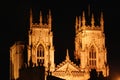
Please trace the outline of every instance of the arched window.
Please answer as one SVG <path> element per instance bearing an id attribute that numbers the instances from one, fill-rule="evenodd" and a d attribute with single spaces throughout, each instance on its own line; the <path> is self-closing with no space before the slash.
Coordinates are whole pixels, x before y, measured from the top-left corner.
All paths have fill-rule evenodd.
<path id="1" fill-rule="evenodd" d="M 37 63 L 39 64 L 43 64 L 44 62 L 44 48 L 42 44 L 40 44 L 37 49 Z"/>
<path id="2" fill-rule="evenodd" d="M 97 67 L 96 66 L 96 51 L 94 47 L 95 46 L 91 46 L 89 53 L 89 66 L 93 68 Z"/>
<path id="3" fill-rule="evenodd" d="M 44 47 L 40 44 L 37 49 L 37 57 L 44 57 Z"/>

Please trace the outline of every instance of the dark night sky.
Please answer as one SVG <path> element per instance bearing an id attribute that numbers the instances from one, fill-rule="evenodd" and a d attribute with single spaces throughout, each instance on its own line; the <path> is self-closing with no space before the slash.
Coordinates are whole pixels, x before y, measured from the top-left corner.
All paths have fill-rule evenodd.
<path id="1" fill-rule="evenodd" d="M 119 28 L 119 21 L 120 17 L 119 6 L 118 2 L 115 2 L 115 0 L 109 0 L 108 2 L 105 0 L 85 0 L 73 1 L 65 2 L 64 0 L 60 1 L 56 0 L 48 1 L 41 1 L 43 0 L 36 1 L 38 0 L 30 1 L 29 0 L 23 1 L 17 1 L 13 0 L 12 2 L 3 0 L 5 1 L 2 3 L 6 5 L 1 6 L 0 18 L 2 22 L 0 23 L 2 24 L 0 34 L 1 40 L 0 40 L 2 45 L 1 46 L 0 52 L 2 55 L 0 62 L 1 62 L 2 76 L 3 78 L 7 78 L 9 74 L 9 47 L 16 41 L 20 40 L 25 41 L 25 40 L 27 37 L 27 31 L 29 27 L 29 10 L 31 6 L 33 10 L 33 13 L 35 22 L 39 21 L 39 11 L 41 10 L 43 14 L 43 15 L 47 13 L 48 13 L 48 9 L 50 9 L 52 13 L 53 23 L 54 41 L 56 60 L 58 62 L 60 62 L 65 59 L 66 47 L 67 49 L 68 47 L 71 58 L 72 59 L 74 47 L 74 30 L 75 16 L 81 16 L 81 13 L 84 9 L 86 12 L 87 15 L 88 4 L 90 4 L 91 8 L 91 12 L 95 13 L 96 14 L 95 16 L 101 15 L 100 14 L 101 9 L 102 10 L 104 14 L 105 29 L 106 43 L 107 50 L 108 56 L 108 62 L 110 66 L 110 75 L 115 76 L 119 73 L 119 77 L 120 75 L 120 62 L 119 53 L 120 53 L 119 49 L 120 45 L 120 41 L 119 36 L 120 32 L 118 28 Z M 64 56 L 63 57 L 63 58 L 60 57 Z M 0 72 L 1 74 L 1 69 Z"/>

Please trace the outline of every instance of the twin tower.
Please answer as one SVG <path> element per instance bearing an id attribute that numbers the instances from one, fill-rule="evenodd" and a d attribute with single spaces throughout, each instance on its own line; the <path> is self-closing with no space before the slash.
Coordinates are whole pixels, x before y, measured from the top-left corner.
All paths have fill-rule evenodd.
<path id="1" fill-rule="evenodd" d="M 14 77 L 14 79 L 20 78 L 19 77 L 19 69 L 24 65 L 23 54 L 24 56 L 23 50 L 25 49 L 25 45 L 27 45 L 27 66 L 31 66 L 34 67 L 40 65 L 44 66 L 45 68 L 45 72 L 50 71 L 52 75 L 63 79 L 70 80 L 86 80 L 90 77 L 89 74 L 90 70 L 92 69 L 96 69 L 97 72 L 101 72 L 101 70 L 103 74 L 106 78 L 109 74 L 109 67 L 107 64 L 107 50 L 105 44 L 104 24 L 103 13 L 101 13 L 99 21 L 100 21 L 100 24 L 99 25 L 95 25 L 94 15 L 92 13 L 90 25 L 86 25 L 86 18 L 85 13 L 83 10 L 82 16 L 76 16 L 75 23 L 75 39 L 74 41 L 75 45 L 75 49 L 73 54 L 75 55 L 75 59 L 79 60 L 79 66 L 70 60 L 69 56 L 69 52 L 67 49 L 66 55 L 66 59 L 59 64 L 60 65 L 55 65 L 54 60 L 54 51 L 55 51 L 53 43 L 53 33 L 51 29 L 52 27 L 52 17 L 51 12 L 49 9 L 47 17 L 47 21 L 43 23 L 43 18 L 42 13 L 40 10 L 39 23 L 33 23 L 32 18 L 33 18 L 32 14 L 32 10 L 30 10 L 30 25 L 28 37 L 28 44 L 23 44 L 23 43 L 19 41 L 14 44 L 14 45 L 10 47 L 10 63 L 13 65 L 10 65 L 11 74 L 10 72 L 11 77 L 15 76 Z M 32 65 L 30 63 L 31 61 Z M 47 75 L 46 73 L 45 76 Z"/>

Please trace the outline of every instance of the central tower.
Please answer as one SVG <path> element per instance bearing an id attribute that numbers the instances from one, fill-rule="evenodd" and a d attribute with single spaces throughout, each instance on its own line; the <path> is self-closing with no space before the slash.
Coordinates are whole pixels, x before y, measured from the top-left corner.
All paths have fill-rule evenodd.
<path id="1" fill-rule="evenodd" d="M 48 70 L 52 72 L 53 71 L 54 71 L 55 64 L 54 63 L 54 53 L 53 38 L 53 32 L 51 31 L 52 25 L 52 18 L 50 9 L 49 12 L 46 18 L 47 20 L 47 21 L 43 23 L 43 18 L 41 10 L 40 12 L 39 23 L 33 23 L 32 14 L 32 10 L 30 10 L 30 23 L 29 36 L 28 34 L 29 39 L 27 40 L 29 40 L 28 47 L 28 64 L 29 66 L 31 61 L 33 65 L 31 66 L 37 65 L 35 66 L 42 65 L 45 67 L 45 71 L 49 71 Z"/>

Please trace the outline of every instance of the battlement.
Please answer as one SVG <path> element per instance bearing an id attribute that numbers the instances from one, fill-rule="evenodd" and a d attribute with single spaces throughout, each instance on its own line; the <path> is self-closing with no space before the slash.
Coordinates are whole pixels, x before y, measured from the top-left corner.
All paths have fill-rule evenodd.
<path id="1" fill-rule="evenodd" d="M 45 23 L 41 25 L 38 23 L 33 23 L 32 26 L 32 28 L 49 28 L 49 25 Z"/>
<path id="2" fill-rule="evenodd" d="M 85 17 L 85 13 L 83 11 L 82 17 L 78 16 L 80 17 L 76 16 L 75 27 L 76 33 L 77 33 L 81 30 L 102 30 L 100 31 L 104 32 L 104 26 L 103 13 L 101 13 L 100 20 L 99 19 L 100 23 L 99 21 L 100 25 L 95 25 L 95 21 L 94 16 L 92 13 L 91 20 L 91 21 L 89 25 L 86 25 L 88 21 L 87 21 Z"/>
<path id="3" fill-rule="evenodd" d="M 83 28 L 82 26 L 81 29 L 90 30 L 101 30 L 101 27 L 99 26 L 93 26 L 95 27 L 90 26 L 86 26 Z"/>
<path id="4" fill-rule="evenodd" d="M 46 15 L 46 20 L 43 24 L 43 19 L 42 12 L 40 10 L 39 23 L 33 23 L 33 21 L 32 16 L 33 18 L 32 14 L 32 10 L 30 8 L 30 28 L 49 28 L 51 31 L 52 24 L 52 20 L 51 11 L 49 9 L 49 12 L 47 16 Z"/>

